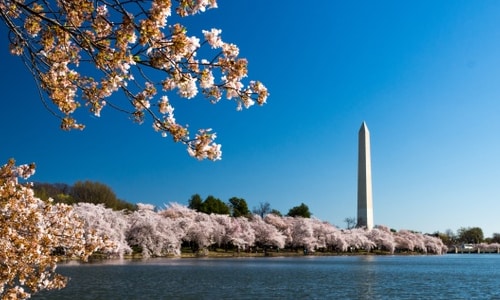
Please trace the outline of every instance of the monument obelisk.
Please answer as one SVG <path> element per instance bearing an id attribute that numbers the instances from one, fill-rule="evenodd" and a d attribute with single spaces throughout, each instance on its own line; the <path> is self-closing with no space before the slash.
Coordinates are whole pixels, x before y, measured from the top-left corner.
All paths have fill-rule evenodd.
<path id="1" fill-rule="evenodd" d="M 370 142 L 370 134 L 365 122 L 363 122 L 359 131 L 358 154 L 358 191 L 357 196 L 358 200 L 357 215 L 357 227 L 364 227 L 370 230 L 373 228 L 373 209 L 372 188 L 371 165 Z"/>

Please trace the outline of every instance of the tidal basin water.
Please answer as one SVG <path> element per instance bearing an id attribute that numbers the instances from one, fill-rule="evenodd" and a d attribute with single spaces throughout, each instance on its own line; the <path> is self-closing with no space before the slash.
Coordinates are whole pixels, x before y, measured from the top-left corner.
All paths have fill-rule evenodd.
<path id="1" fill-rule="evenodd" d="M 335 256 L 321 257 L 315 256 L 293 257 L 237 258 L 160 259 L 109 261 L 99 263 L 81 264 L 72 263 L 59 266 L 57 271 L 72 278 L 64 290 L 46 292 L 36 295 L 32 299 L 236 299 L 500 299 L 500 254 L 449 254 L 441 256 Z"/>

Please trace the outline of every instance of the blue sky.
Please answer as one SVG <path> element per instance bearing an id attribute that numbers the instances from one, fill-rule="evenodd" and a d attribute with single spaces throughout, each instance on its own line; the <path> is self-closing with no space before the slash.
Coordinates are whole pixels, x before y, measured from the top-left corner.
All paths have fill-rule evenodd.
<path id="1" fill-rule="evenodd" d="M 198 193 L 203 197 L 213 195 L 225 201 L 234 196 L 245 198 L 251 208 L 264 201 L 284 213 L 303 202 L 316 217 L 344 228 L 344 218 L 356 216 L 357 133 L 362 122 L 366 121 L 371 133 L 375 224 L 382 224 L 393 228 L 432 232 L 471 226 L 481 227 L 487 237 L 500 230 L 499 205 L 500 191 L 500 1 L 321 1 L 312 5 L 281 4 L 277 1 L 250 0 L 220 0 L 218 9 L 187 19 L 189 34 L 200 35 L 200 29 L 221 28 L 223 40 L 239 44 L 242 56 L 248 58 L 250 78 L 263 81 L 271 93 L 267 105 L 237 112 L 234 104 L 226 101 L 213 106 L 198 97 L 176 109 L 176 119 L 194 128 L 213 127 L 223 148 L 223 160 L 216 162 L 194 160 L 188 156 L 184 146 L 160 137 L 148 124 L 134 125 L 124 115 L 109 109 L 103 110 L 101 119 L 85 115 L 81 119 L 87 126 L 83 132 L 62 132 L 56 119 L 42 107 L 34 81 L 18 57 L 10 56 L 5 38 L 0 41 L 2 104 L 0 125 L 3 130 L 0 158 L 14 157 L 18 163 L 36 162 L 38 169 L 33 181 L 73 183 L 78 180 L 93 180 L 108 184 L 123 200 L 161 205 L 171 202 L 187 203 L 191 195 Z M 5 28 L 0 26 L 0 35 L 6 37 Z"/>

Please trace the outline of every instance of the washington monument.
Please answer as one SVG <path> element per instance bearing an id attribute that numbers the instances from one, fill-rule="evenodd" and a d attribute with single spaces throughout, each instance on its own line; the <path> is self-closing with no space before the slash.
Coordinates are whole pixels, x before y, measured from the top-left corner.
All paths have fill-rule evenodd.
<path id="1" fill-rule="evenodd" d="M 370 136 L 369 131 L 365 122 L 363 122 L 359 131 L 358 154 L 358 189 L 357 196 L 358 200 L 357 217 L 357 227 L 365 227 L 370 231 L 373 227 L 373 210 L 372 187 L 371 166 L 370 143 Z"/>

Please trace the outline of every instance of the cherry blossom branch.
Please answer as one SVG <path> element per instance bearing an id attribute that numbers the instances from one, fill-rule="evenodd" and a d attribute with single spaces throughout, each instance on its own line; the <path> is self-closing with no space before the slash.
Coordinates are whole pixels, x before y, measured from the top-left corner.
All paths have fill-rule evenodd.
<path id="1" fill-rule="evenodd" d="M 186 126 L 179 125 L 173 115 L 174 108 L 165 94 L 176 91 L 179 97 L 189 99 L 195 97 L 199 92 L 213 104 L 218 103 L 223 96 L 236 102 L 238 111 L 256 104 L 263 105 L 267 100 L 268 92 L 264 85 L 257 81 L 250 81 L 246 87 L 241 81 L 247 77 L 247 60 L 239 57 L 239 50 L 236 45 L 222 42 L 220 30 L 203 31 L 203 41 L 196 37 L 187 35 L 187 29 L 179 23 L 166 26 L 172 17 L 172 6 L 170 1 L 152 0 L 150 8 L 146 8 L 142 1 L 63 0 L 55 1 L 33 1 L 26 3 L 20 0 L 0 0 L 0 15 L 13 34 L 11 40 L 11 53 L 29 57 L 25 62 L 41 88 L 60 113 L 61 127 L 66 130 L 85 128 L 74 119 L 74 113 L 82 106 L 87 106 L 91 113 L 99 117 L 105 105 L 131 115 L 134 121 L 141 123 L 149 116 L 154 129 L 164 136 L 171 134 L 174 141 L 186 144 L 189 154 L 199 159 L 220 159 L 220 145 L 213 143 L 216 135 L 208 129 L 200 129 L 194 138 L 190 137 Z M 216 0 L 178 0 L 174 11 L 182 17 L 196 14 L 217 6 Z M 111 97 L 119 90 L 123 91 L 131 110 L 112 102 L 119 100 Z M 209 58 L 198 59 L 197 54 L 201 47 L 209 47 L 214 54 Z M 158 107 L 160 112 L 155 112 L 151 107 Z M 156 79 L 161 74 L 162 80 Z M 43 101 L 46 107 L 49 102 Z"/>

